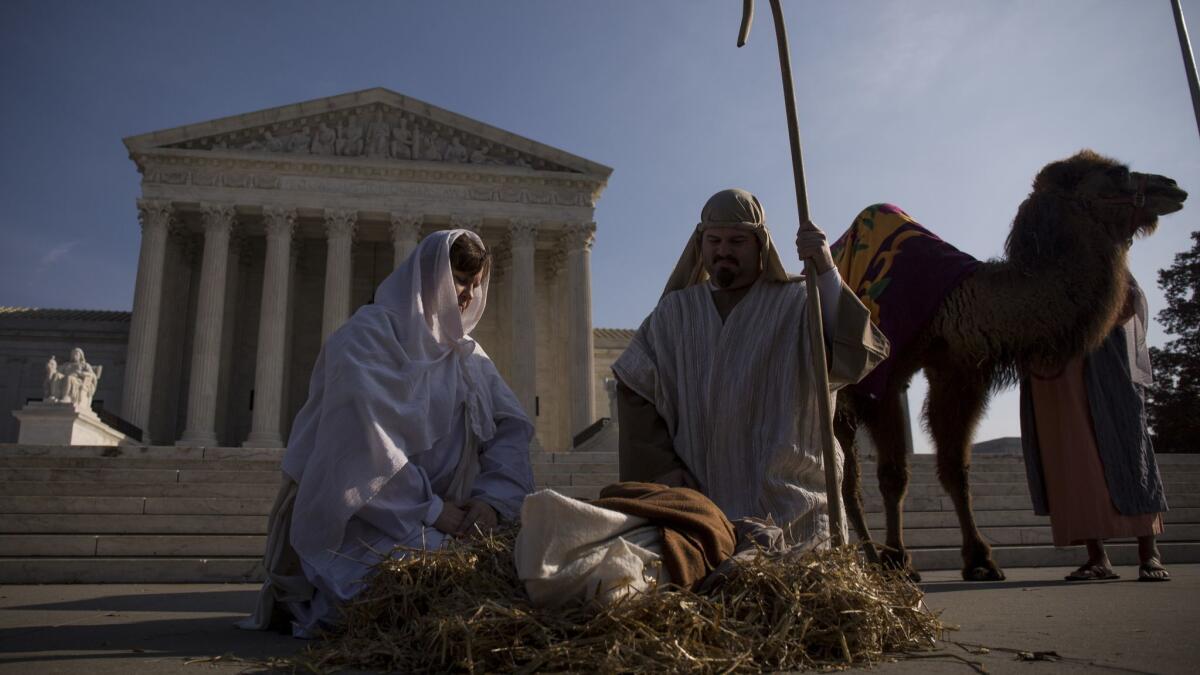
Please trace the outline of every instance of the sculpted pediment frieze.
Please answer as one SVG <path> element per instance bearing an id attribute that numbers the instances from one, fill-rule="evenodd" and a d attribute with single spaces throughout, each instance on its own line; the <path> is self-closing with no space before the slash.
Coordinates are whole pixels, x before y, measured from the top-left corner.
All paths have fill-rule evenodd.
<path id="1" fill-rule="evenodd" d="M 487 166 L 506 166 L 548 171 L 580 173 L 578 170 L 385 103 L 373 103 L 345 109 L 306 115 L 297 118 L 205 136 L 162 146 L 168 148 L 219 152 L 224 151 L 288 155 L 292 157 L 309 156 L 356 158 L 390 161 L 418 161 Z"/>

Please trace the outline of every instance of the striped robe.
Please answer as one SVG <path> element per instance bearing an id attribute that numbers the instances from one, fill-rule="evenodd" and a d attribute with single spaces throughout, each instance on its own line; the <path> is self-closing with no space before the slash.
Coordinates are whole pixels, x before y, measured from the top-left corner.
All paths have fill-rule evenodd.
<path id="1" fill-rule="evenodd" d="M 700 490 L 720 507 L 729 519 L 772 516 L 791 544 L 813 545 L 829 535 L 816 380 L 809 376 L 810 347 L 804 283 L 759 280 L 722 323 L 707 284 L 697 284 L 665 295 L 634 336 L 632 342 L 612 368 L 623 385 L 652 404 L 668 429 L 676 455 L 699 482 Z M 858 381 L 887 354 L 887 343 L 869 321 L 869 313 L 844 285 L 838 307 L 838 324 L 832 332 L 830 385 L 834 387 Z"/>

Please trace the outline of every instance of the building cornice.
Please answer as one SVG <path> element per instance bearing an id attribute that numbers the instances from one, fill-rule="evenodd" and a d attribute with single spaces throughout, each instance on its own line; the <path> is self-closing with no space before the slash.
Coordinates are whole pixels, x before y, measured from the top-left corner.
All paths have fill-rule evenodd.
<path id="1" fill-rule="evenodd" d="M 576 207 L 594 207 L 606 184 L 606 178 L 581 174 L 527 170 L 504 167 L 450 164 L 416 161 L 375 161 L 368 159 L 329 158 L 310 156 L 298 157 L 229 152 L 225 153 L 159 148 L 130 154 L 143 176 L 143 186 L 162 186 L 331 192 L 352 195 L 411 195 L 422 185 L 452 189 L 426 192 L 432 197 Z"/>

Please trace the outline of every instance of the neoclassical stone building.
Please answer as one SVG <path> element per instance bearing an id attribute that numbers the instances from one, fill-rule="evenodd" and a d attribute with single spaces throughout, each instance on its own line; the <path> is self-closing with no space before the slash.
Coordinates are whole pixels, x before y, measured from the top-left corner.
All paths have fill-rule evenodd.
<path id="1" fill-rule="evenodd" d="M 473 229 L 496 253 L 488 310 L 475 333 L 537 423 L 538 439 L 545 450 L 569 449 L 572 437 L 608 411 L 594 370 L 589 257 L 595 230 L 594 208 L 612 169 L 385 89 L 377 88 L 129 137 L 124 141 L 143 180 L 137 206 L 142 234 L 120 412 L 157 444 L 283 446 L 295 414 L 306 398 L 308 379 L 323 340 L 355 310 L 425 233 L 452 226 Z"/>

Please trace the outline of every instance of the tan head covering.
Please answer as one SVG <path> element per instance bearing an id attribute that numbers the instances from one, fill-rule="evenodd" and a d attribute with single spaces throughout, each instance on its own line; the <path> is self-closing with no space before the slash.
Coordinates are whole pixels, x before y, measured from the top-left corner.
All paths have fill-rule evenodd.
<path id="1" fill-rule="evenodd" d="M 705 282 L 710 277 L 704 268 L 701 252 L 701 235 L 708 227 L 734 228 L 753 232 L 760 242 L 760 262 L 763 275 L 770 281 L 786 282 L 793 279 L 784 269 L 765 222 L 765 215 L 759 200 L 748 191 L 736 188 L 719 191 L 708 200 L 702 210 L 701 219 L 696 228 L 667 283 L 663 295 L 686 287 Z"/>

